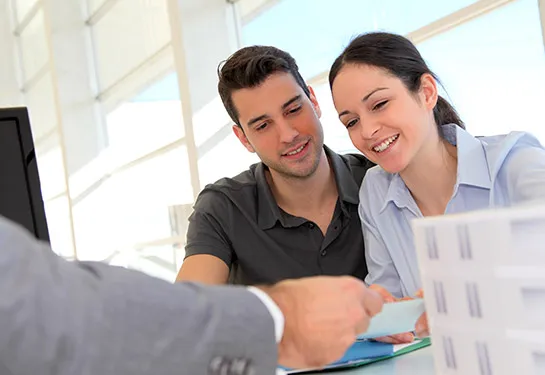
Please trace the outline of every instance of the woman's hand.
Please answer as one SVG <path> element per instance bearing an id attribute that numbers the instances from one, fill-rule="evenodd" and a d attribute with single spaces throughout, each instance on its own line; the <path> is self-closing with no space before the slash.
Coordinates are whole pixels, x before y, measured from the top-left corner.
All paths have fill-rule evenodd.
<path id="1" fill-rule="evenodd" d="M 423 338 L 429 336 L 429 329 L 427 317 L 427 313 L 425 311 L 420 317 L 417 322 L 415 326 L 415 331 L 417 339 L 418 338 Z M 423 288 L 416 292 L 416 298 L 424 298 L 423 292 Z"/>
<path id="2" fill-rule="evenodd" d="M 375 338 L 372 340 L 393 344 L 400 344 L 409 343 L 414 341 L 414 335 L 408 331 L 407 333 L 403 333 Z M 382 286 L 375 284 L 369 286 L 369 289 L 376 291 L 383 299 L 384 303 L 389 303 L 399 301 L 412 299 L 413 298 L 407 297 L 399 299 L 396 298 L 384 288 Z"/>

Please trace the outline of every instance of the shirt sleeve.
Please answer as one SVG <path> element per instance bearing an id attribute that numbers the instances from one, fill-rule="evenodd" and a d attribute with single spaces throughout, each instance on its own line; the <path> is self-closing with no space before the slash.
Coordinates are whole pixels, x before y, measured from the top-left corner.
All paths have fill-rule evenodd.
<path id="1" fill-rule="evenodd" d="M 545 202 L 545 149 L 534 146 L 519 147 L 512 151 L 505 161 L 505 171 L 504 175 L 499 177 L 504 179 L 508 192 L 510 204 L 522 204 L 534 202 Z"/>
<path id="2" fill-rule="evenodd" d="M 370 192 L 366 191 L 365 181 L 360 193 L 360 202 L 358 210 L 361 222 L 365 247 L 365 256 L 368 270 L 368 274 L 364 281 L 368 285 L 377 284 L 385 288 L 395 297 L 402 298 L 401 280 L 386 246 L 370 212 Z"/>
<path id="3" fill-rule="evenodd" d="M 186 245 L 185 249 L 186 251 L 185 257 L 200 254 L 205 254 L 212 255 L 224 261 L 229 268 L 234 260 L 235 256 L 229 237 L 219 218 L 214 215 L 213 212 L 220 211 L 223 205 L 225 205 L 217 195 L 208 194 L 205 201 L 198 200 L 195 206 L 195 210 L 189 218 Z M 208 210 L 207 207 L 211 208 L 211 205 L 216 205 L 215 210 Z"/>

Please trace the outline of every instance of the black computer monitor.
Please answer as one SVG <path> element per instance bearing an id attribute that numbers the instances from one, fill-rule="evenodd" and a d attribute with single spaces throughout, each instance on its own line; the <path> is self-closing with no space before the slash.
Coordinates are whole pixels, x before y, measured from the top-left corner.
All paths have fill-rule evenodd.
<path id="1" fill-rule="evenodd" d="M 0 108 L 0 215 L 19 223 L 26 228 L 38 238 L 49 242 L 49 236 L 36 159 L 32 135 L 28 113 L 26 108 Z"/>

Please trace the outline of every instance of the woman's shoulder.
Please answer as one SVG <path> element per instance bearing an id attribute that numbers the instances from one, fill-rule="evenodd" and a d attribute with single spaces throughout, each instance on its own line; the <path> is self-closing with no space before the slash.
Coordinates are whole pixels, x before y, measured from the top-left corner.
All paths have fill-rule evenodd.
<path id="1" fill-rule="evenodd" d="M 377 165 L 368 170 L 365 175 L 362 182 L 359 193 L 361 201 L 367 202 L 367 204 L 374 203 L 384 202 L 384 199 L 388 193 L 393 180 L 397 175 L 387 172 L 379 166 Z"/>
<path id="2" fill-rule="evenodd" d="M 519 131 L 515 131 L 501 135 L 478 137 L 482 144 L 485 151 L 492 174 L 496 174 L 502 169 L 507 168 L 513 163 L 518 164 L 520 160 L 526 160 L 533 157 L 541 158 L 544 154 L 545 150 L 537 137 L 530 133 Z"/>

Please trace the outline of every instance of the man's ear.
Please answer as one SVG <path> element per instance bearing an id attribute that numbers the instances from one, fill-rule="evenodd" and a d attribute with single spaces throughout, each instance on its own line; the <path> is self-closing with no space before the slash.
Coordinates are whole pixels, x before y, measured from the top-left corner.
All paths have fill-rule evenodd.
<path id="1" fill-rule="evenodd" d="M 437 104 L 438 98 L 438 94 L 437 85 L 436 81 L 430 73 L 426 73 L 421 76 L 421 85 L 420 90 L 421 94 L 422 102 L 429 110 L 433 110 Z"/>
<path id="2" fill-rule="evenodd" d="M 316 114 L 317 114 L 317 117 L 320 118 L 322 114 L 321 109 L 318 102 L 313 89 L 311 86 L 308 86 L 308 88 L 310 92 L 310 101 L 311 101 Z"/>
<path id="3" fill-rule="evenodd" d="M 242 144 L 249 152 L 254 153 L 255 153 L 255 151 L 253 147 L 248 140 L 241 126 L 235 124 L 232 127 L 234 133 Z"/>

